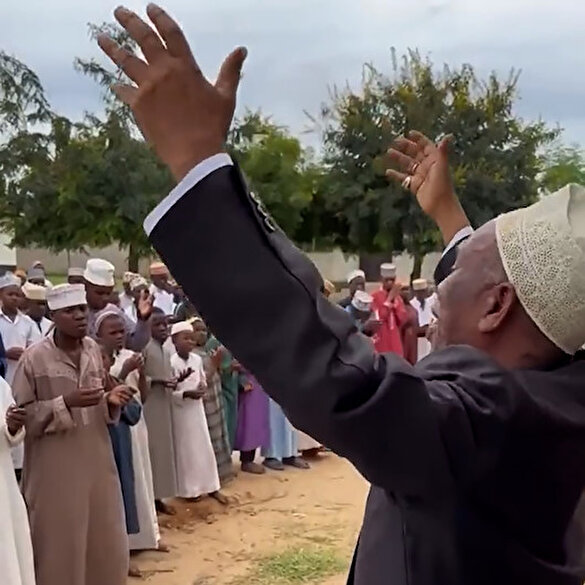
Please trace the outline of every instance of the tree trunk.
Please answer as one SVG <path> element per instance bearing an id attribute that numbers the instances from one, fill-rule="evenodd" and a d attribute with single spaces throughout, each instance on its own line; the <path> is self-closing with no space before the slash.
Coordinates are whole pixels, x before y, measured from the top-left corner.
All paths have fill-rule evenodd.
<path id="1" fill-rule="evenodd" d="M 417 252 L 414 255 L 414 262 L 412 271 L 411 276 L 411 282 L 416 279 L 420 278 L 424 256 Z"/>
<path id="2" fill-rule="evenodd" d="M 131 243 L 129 247 L 128 258 L 128 270 L 132 272 L 139 273 L 139 263 L 140 257 L 132 244 Z"/>

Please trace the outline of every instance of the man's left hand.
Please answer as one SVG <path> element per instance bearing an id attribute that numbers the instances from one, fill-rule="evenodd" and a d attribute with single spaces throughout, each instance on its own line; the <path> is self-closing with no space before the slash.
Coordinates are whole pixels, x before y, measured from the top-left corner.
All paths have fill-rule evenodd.
<path id="1" fill-rule="evenodd" d="M 142 291 L 139 298 L 137 302 L 137 312 L 139 319 L 146 321 L 152 316 L 154 297 L 146 291 Z"/>
<path id="2" fill-rule="evenodd" d="M 24 426 L 26 418 L 26 412 L 24 408 L 17 407 L 17 406 L 13 404 L 8 407 L 6 414 L 6 425 L 10 435 L 14 436 L 20 429 Z"/>

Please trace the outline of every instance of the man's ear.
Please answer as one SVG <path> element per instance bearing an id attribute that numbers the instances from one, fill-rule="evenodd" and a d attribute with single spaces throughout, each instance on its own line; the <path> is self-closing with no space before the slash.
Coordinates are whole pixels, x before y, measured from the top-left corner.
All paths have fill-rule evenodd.
<path id="1" fill-rule="evenodd" d="M 482 305 L 482 316 L 478 323 L 478 328 L 481 333 L 489 333 L 494 331 L 499 328 L 510 314 L 516 301 L 516 293 L 512 285 L 508 282 L 504 282 L 494 286 L 484 293 L 481 301 Z"/>

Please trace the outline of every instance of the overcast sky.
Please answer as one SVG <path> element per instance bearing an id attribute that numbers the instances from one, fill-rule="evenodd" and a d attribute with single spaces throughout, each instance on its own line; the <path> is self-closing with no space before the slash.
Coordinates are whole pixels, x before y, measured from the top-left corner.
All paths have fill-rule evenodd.
<path id="1" fill-rule="evenodd" d="M 327 98 L 329 86 L 347 83 L 358 87 L 364 62 L 372 62 L 380 69 L 390 72 L 390 49 L 393 45 L 400 53 L 411 46 L 431 55 L 435 63 L 457 65 L 469 61 L 483 74 L 494 70 L 506 74 L 511 67 L 521 68 L 519 112 L 531 120 L 540 116 L 565 128 L 565 140 L 585 143 L 585 56 L 581 47 L 582 28 L 585 17 L 585 4 L 577 0 L 411 0 L 167 0 L 163 5 L 181 21 L 203 70 L 213 78 L 224 55 L 240 43 L 250 49 L 238 107 L 261 108 L 278 122 L 289 126 L 295 132 L 300 132 L 309 124 L 303 111 L 318 112 L 320 103 Z M 99 89 L 72 69 L 73 56 L 99 56 L 98 50 L 88 38 L 86 23 L 108 21 L 115 4 L 105 0 L 0 0 L 1 48 L 23 60 L 40 75 L 54 110 L 76 119 L 99 108 Z M 128 7 L 142 11 L 146 3 L 129 0 Z"/>

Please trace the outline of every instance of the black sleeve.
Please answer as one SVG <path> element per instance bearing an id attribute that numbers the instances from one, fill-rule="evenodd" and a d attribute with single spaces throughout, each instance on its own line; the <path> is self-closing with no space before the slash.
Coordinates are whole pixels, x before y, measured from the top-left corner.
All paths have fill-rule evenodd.
<path id="1" fill-rule="evenodd" d="M 410 364 L 394 355 L 376 355 L 370 340 L 358 332 L 347 313 L 327 300 L 320 292 L 322 280 L 315 267 L 274 224 L 255 195 L 248 191 L 237 167 L 224 167 L 210 174 L 187 193 L 161 218 L 149 236 L 153 245 L 211 329 L 282 407 L 294 425 L 349 459 L 372 484 L 406 494 L 441 493 L 441 488 L 452 488 L 453 475 L 429 385 Z M 451 429 L 455 429 L 454 419 L 466 416 L 456 396 L 454 402 L 455 415 L 449 414 Z"/>
<path id="2" fill-rule="evenodd" d="M 456 261 L 458 248 L 460 244 L 468 238 L 468 235 L 460 240 L 442 256 L 434 272 L 434 281 L 437 286 L 449 275 Z"/>

